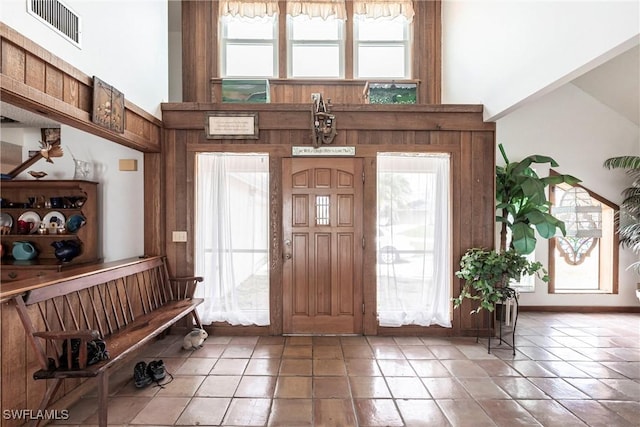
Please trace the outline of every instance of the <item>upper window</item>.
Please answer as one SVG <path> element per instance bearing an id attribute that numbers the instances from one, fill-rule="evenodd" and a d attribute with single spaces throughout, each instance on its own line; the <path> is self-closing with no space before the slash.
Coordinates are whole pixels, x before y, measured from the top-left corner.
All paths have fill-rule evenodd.
<path id="1" fill-rule="evenodd" d="M 277 0 L 250 1 L 234 1 L 220 0 L 219 5 L 220 27 L 220 77 L 285 77 L 279 74 L 286 71 L 286 78 L 308 78 L 411 79 L 411 69 L 413 1 L 405 0 L 392 2 L 388 0 L 353 0 L 348 17 L 345 0 L 286 0 L 286 8 L 280 8 Z M 286 40 L 278 40 L 283 23 L 286 18 Z M 354 31 L 346 31 L 346 25 L 351 25 Z M 278 66 L 279 61 L 287 66 Z M 345 57 L 353 49 L 353 54 Z"/>
<path id="2" fill-rule="evenodd" d="M 277 77 L 278 64 L 277 15 L 250 18 L 246 17 L 226 15 L 221 18 L 220 50 L 221 54 L 221 77 Z"/>
<path id="3" fill-rule="evenodd" d="M 300 15 L 293 17 L 288 15 L 288 77 L 301 77 L 306 78 L 313 77 L 336 78 L 344 77 L 344 21 L 333 17 L 325 19 L 318 17 L 310 17 L 306 15 Z"/>
<path id="4" fill-rule="evenodd" d="M 355 15 L 354 20 L 354 78 L 396 78 L 403 79 L 410 78 L 410 24 L 406 17 L 398 16 L 392 19 L 386 18 L 369 18 L 364 15 Z"/>

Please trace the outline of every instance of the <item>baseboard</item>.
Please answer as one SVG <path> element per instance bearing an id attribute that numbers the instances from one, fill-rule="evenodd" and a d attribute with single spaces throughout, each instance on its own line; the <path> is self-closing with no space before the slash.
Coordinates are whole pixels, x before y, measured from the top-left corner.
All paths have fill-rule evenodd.
<path id="1" fill-rule="evenodd" d="M 580 313 L 640 313 L 640 306 L 533 306 L 519 305 L 519 311 L 524 312 L 557 312 Z"/>

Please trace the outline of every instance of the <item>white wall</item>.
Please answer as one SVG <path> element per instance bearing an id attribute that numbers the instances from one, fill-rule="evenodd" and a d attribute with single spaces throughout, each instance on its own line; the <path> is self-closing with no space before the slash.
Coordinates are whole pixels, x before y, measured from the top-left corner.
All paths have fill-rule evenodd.
<path id="1" fill-rule="evenodd" d="M 67 5 L 82 18 L 82 47 L 78 48 L 66 40 L 49 27 L 27 13 L 26 0 L 3 0 L 0 9 L 0 20 L 89 76 L 96 76 L 123 92 L 128 100 L 157 117 L 161 117 L 160 103 L 168 100 L 168 34 L 167 0 L 64 0 Z"/>
<path id="2" fill-rule="evenodd" d="M 493 121 L 503 116 L 531 98 L 543 95 L 637 44 L 640 33 L 640 4 L 637 0 L 577 1 L 501 0 L 444 0 L 442 8 L 442 62 L 443 74 L 442 103 L 485 104 L 485 119 Z"/>
<path id="3" fill-rule="evenodd" d="M 554 169 L 560 173 L 571 174 L 583 180 L 582 185 L 615 203 L 621 203 L 621 191 L 630 185 L 630 179 L 620 170 L 609 171 L 601 167 L 606 158 L 624 155 L 640 155 L 640 132 L 639 127 L 572 84 L 567 84 L 535 101 L 531 102 L 497 121 L 496 141 L 503 144 L 510 161 L 516 161 L 532 154 L 548 155 L 556 160 L 560 166 Z M 546 284 L 537 280 L 535 293 L 522 295 L 520 303 L 526 305 L 596 306 L 640 306 L 635 294 L 636 284 L 640 278 L 624 269 L 636 259 L 629 250 L 620 250 L 619 295 L 574 295 L 548 294 Z M 547 265 L 548 247 L 545 240 L 539 240 L 536 250 L 536 259 Z M 541 176 L 548 176 L 549 165 L 536 166 L 536 172 Z M 497 151 L 497 164 L 504 164 L 501 155 Z"/>
<path id="4" fill-rule="evenodd" d="M 143 154 L 133 150 L 68 126 L 62 125 L 61 130 L 61 138 L 64 156 L 53 159 L 53 164 L 40 160 L 15 179 L 33 179 L 27 172 L 31 170 L 44 171 L 49 175 L 44 179 L 73 179 L 75 168 L 73 157 L 80 160 L 89 161 L 94 165 L 88 180 L 98 182 L 98 215 L 100 220 L 99 237 L 101 242 L 99 255 L 106 261 L 110 261 L 143 255 L 144 248 L 143 167 Z M 40 129 L 34 128 L 25 128 L 20 132 L 3 133 L 3 140 L 23 146 L 23 158 L 27 159 L 29 150 L 39 149 Z M 136 159 L 138 163 L 138 171 L 132 172 L 119 171 L 119 159 Z M 8 137 L 23 139 L 9 141 Z"/>

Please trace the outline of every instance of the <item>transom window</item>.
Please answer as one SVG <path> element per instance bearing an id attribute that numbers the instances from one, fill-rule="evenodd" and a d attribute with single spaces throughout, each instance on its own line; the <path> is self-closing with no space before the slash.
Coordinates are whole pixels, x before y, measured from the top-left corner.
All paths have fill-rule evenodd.
<path id="1" fill-rule="evenodd" d="M 219 48 L 221 77 L 302 78 L 411 79 L 412 28 L 413 8 L 411 1 L 390 2 L 382 1 L 354 1 L 348 17 L 344 1 L 306 1 L 288 0 L 284 9 L 276 1 L 256 2 L 220 1 L 220 27 Z M 286 47 L 283 52 L 279 51 L 279 43 Z M 278 40 L 279 34 L 284 34 L 285 40 Z M 279 66 L 279 62 L 286 63 L 286 68 Z M 352 31 L 347 30 L 347 25 L 351 26 Z"/>
<path id="2" fill-rule="evenodd" d="M 410 26 L 408 20 L 403 16 L 399 16 L 393 19 L 383 18 L 369 18 L 364 15 L 356 15 L 354 21 L 354 78 L 399 78 L 406 79 L 410 78 Z"/>
<path id="3" fill-rule="evenodd" d="M 311 77 L 338 78 L 344 77 L 344 39 L 343 35 L 344 21 L 330 17 L 326 19 L 318 17 L 312 18 L 306 15 L 301 15 L 294 17 L 288 16 L 288 77 Z"/>
<path id="4" fill-rule="evenodd" d="M 220 53 L 221 77 L 277 77 L 278 61 L 277 16 L 258 17 L 224 16 L 221 20 Z"/>

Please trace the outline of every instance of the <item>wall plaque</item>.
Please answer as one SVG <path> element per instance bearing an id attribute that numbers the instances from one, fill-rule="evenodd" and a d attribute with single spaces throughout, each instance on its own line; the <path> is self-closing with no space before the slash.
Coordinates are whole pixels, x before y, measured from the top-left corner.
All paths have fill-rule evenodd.
<path id="1" fill-rule="evenodd" d="M 124 133 L 125 127 L 125 98 L 124 94 L 100 79 L 94 76 L 92 120 L 95 123 L 107 129 L 120 133 Z"/>
<path id="2" fill-rule="evenodd" d="M 316 148 L 309 146 L 292 146 L 292 156 L 331 156 L 329 157 L 338 156 L 355 156 L 356 152 L 356 148 L 352 146 L 337 146 L 325 147 L 325 146 Z"/>
<path id="3" fill-rule="evenodd" d="M 218 112 L 217 112 L 209 112 L 206 116 L 205 130 L 207 139 L 259 139 L 258 117 L 257 113 Z"/>

